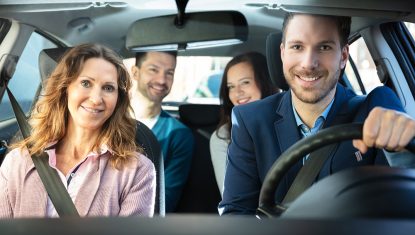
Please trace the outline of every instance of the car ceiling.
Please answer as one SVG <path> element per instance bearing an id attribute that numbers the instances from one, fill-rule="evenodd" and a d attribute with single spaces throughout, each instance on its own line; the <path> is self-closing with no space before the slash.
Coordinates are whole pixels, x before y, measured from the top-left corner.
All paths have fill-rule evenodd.
<path id="1" fill-rule="evenodd" d="M 125 48 L 125 36 L 130 24 L 138 19 L 177 13 L 176 1 L 170 0 L 143 0 L 92 2 L 87 2 L 83 0 L 72 0 L 68 1 L 54 0 L 0 0 L 0 17 L 12 19 L 34 26 L 69 45 L 74 45 L 85 42 L 97 42 L 109 45 L 125 56 L 131 55 Z M 244 14 L 249 24 L 249 35 L 247 43 L 224 48 L 214 48 L 195 51 L 187 51 L 182 54 L 189 55 L 224 55 L 231 56 L 246 51 L 253 50 L 264 51 L 265 39 L 269 32 L 280 30 L 285 10 L 304 12 L 332 14 L 345 14 L 354 16 L 352 31 L 356 31 L 369 25 L 391 19 L 395 20 L 402 19 L 415 22 L 415 4 L 406 0 L 376 0 L 372 1 L 354 0 L 262 0 L 190 0 L 187 5 L 186 12 L 225 10 L 237 10 Z"/>

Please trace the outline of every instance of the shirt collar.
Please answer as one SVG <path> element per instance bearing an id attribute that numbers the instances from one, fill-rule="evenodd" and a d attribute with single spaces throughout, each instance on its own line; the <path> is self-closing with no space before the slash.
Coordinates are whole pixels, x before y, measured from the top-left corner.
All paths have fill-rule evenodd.
<path id="1" fill-rule="evenodd" d="M 98 157 L 108 152 L 112 154 L 112 152 L 106 144 L 102 144 L 99 149 L 99 152 L 92 151 L 87 154 L 86 157 L 88 157 L 93 156 Z M 46 149 L 45 147 L 45 152 L 49 153 L 48 154 L 52 153 L 55 154 L 56 146 L 56 145 L 58 142 L 59 141 L 54 141 L 47 145 Z"/>
<path id="2" fill-rule="evenodd" d="M 334 102 L 334 97 L 332 100 L 326 108 L 322 113 L 317 119 L 315 123 L 313 128 L 317 126 L 317 123 L 323 122 L 325 121 L 332 106 Z M 299 116 L 294 106 L 293 101 L 291 101 L 294 114 L 297 126 L 302 127 L 300 126 L 304 125 L 306 126 Z M 323 123 L 319 124 L 322 125 L 322 124 Z"/>

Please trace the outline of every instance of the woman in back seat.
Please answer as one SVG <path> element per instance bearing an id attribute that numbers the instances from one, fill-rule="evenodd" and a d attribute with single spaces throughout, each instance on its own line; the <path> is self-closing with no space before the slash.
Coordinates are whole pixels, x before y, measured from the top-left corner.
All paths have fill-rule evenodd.
<path id="1" fill-rule="evenodd" d="M 221 84 L 219 96 L 222 104 L 221 108 L 220 121 L 217 129 L 212 135 L 210 139 L 210 151 L 216 179 L 219 189 L 222 196 L 224 179 L 227 157 L 227 151 L 230 140 L 231 126 L 231 113 L 234 106 L 243 104 L 258 100 L 273 94 L 279 90 L 272 82 L 269 75 L 265 56 L 257 52 L 249 52 L 235 57 L 226 65 Z"/>

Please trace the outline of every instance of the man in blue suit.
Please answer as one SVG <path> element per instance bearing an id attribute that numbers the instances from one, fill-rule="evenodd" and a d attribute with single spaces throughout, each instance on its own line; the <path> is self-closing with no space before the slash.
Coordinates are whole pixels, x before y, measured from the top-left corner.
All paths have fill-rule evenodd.
<path id="1" fill-rule="evenodd" d="M 300 139 L 316 132 L 320 129 L 343 122 L 364 122 L 363 140 L 344 141 L 337 148 L 326 160 L 317 178 L 319 179 L 346 168 L 374 164 L 388 164 L 382 151 L 372 147 L 384 148 L 390 151 L 400 151 L 415 135 L 415 121 L 405 113 L 399 99 L 388 87 L 380 87 L 373 90 L 359 107 L 354 116 L 350 117 L 351 107 L 349 101 L 357 95 L 337 83 L 347 61 L 349 53 L 347 40 L 350 32 L 351 17 L 320 16 L 316 15 L 289 13 L 284 21 L 281 47 L 281 56 L 285 78 L 290 88 L 289 91 L 277 94 L 256 102 L 234 108 L 232 119 L 232 137 L 228 152 L 228 163 L 225 178 L 223 199 L 219 205 L 219 214 L 254 214 L 258 205 L 259 193 L 266 174 L 274 162 L 283 152 Z M 284 177 L 277 189 L 276 201 L 281 202 L 303 163 L 299 162 Z"/>

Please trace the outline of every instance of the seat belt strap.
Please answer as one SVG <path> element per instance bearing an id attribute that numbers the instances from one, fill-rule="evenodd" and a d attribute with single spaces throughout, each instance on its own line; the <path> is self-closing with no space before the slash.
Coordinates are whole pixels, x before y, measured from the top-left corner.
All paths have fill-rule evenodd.
<path id="1" fill-rule="evenodd" d="M 74 216 L 79 217 L 79 213 L 78 213 L 74 204 L 70 196 L 62 182 L 56 170 L 50 167 L 48 163 L 48 155 L 44 152 L 39 155 L 32 155 L 31 157 L 36 169 L 49 196 L 56 210 L 60 217 L 70 216 Z M 21 132 L 24 139 L 30 135 L 30 126 L 26 119 L 25 115 L 12 93 L 6 85 L 7 92 Z"/>
<path id="2" fill-rule="evenodd" d="M 319 149 L 311 153 L 308 159 L 300 170 L 290 187 L 282 202 L 282 205 L 286 205 L 292 202 L 308 188 L 309 188 L 316 178 L 321 169 L 328 158 L 330 156 L 337 150 L 338 144 L 337 142 L 336 144 L 332 144 Z M 333 123 L 332 125 L 336 125 L 351 122 L 353 117 L 355 116 L 360 106 L 363 102 L 367 96 L 356 96 L 352 98 L 347 102 L 350 111 L 346 118 Z"/>
<path id="3" fill-rule="evenodd" d="M 290 203 L 296 199 L 300 195 L 312 184 L 323 166 L 328 157 L 337 149 L 338 144 L 333 144 L 326 146 L 315 151 L 310 154 L 304 165 L 300 170 L 290 187 L 282 202 L 282 205 L 286 205 Z"/>

